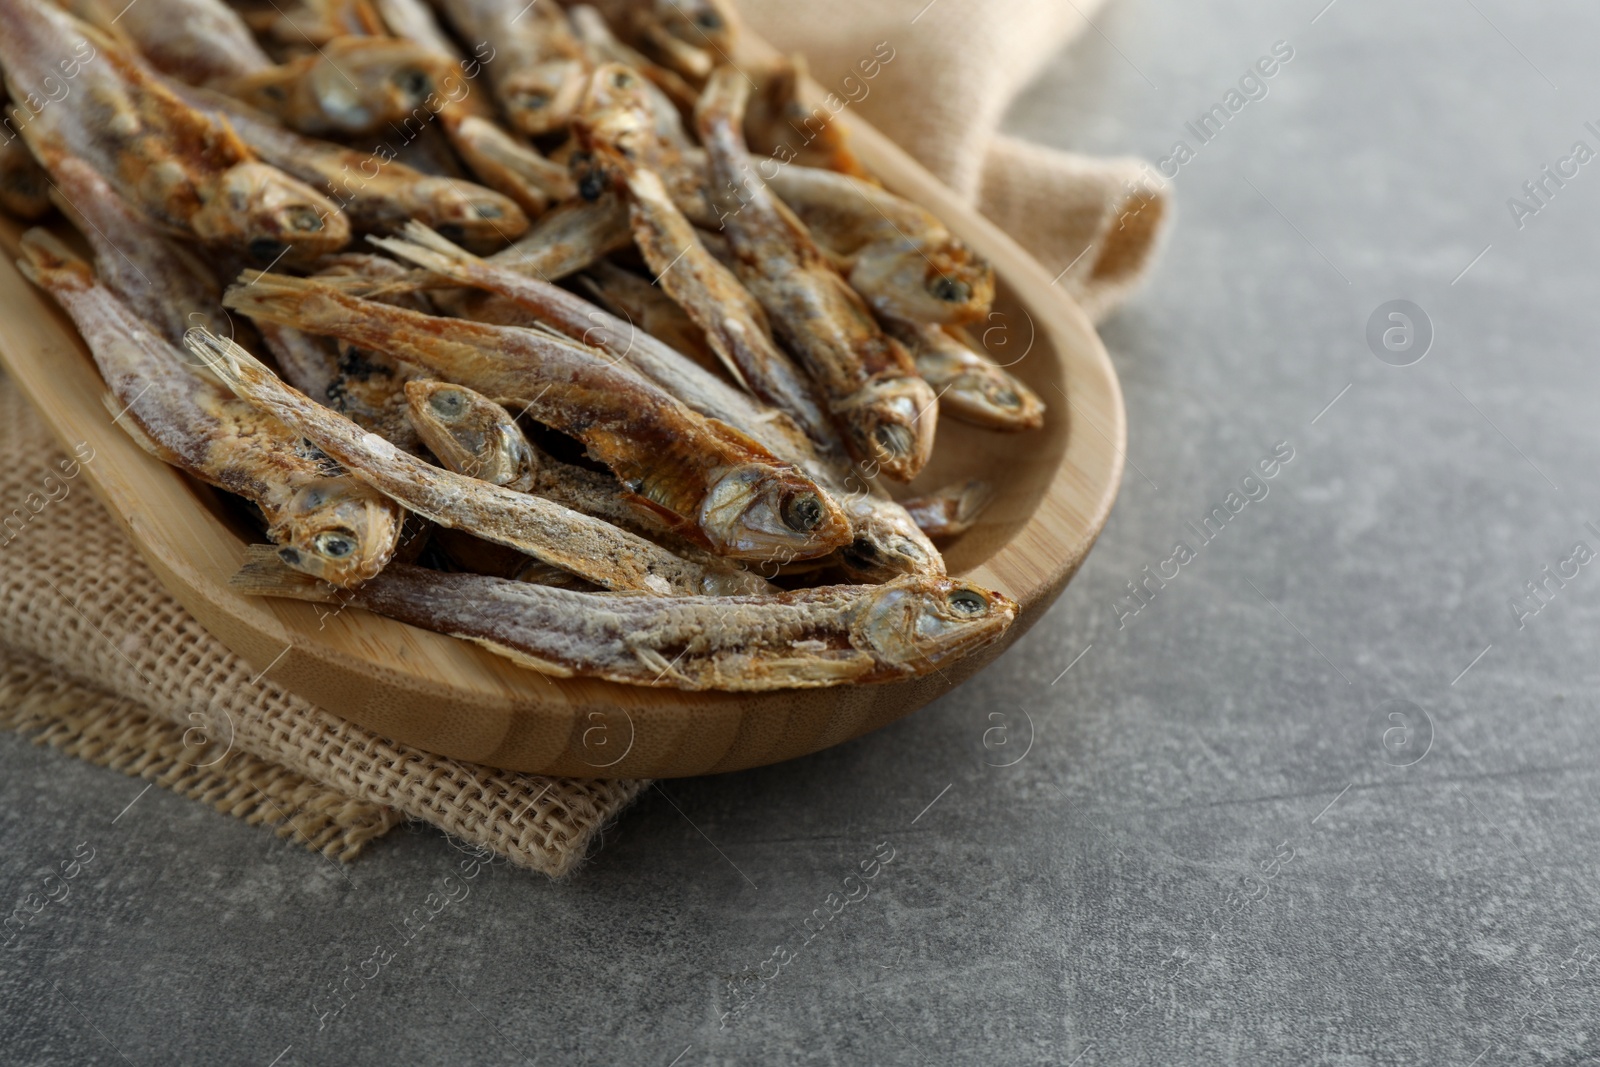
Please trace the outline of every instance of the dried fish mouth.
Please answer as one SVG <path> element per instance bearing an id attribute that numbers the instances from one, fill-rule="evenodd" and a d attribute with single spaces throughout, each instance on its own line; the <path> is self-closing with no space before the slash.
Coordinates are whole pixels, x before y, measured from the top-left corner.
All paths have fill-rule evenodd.
<path id="1" fill-rule="evenodd" d="M 494 484 L 524 490 L 531 481 L 535 458 L 526 440 L 505 409 L 458 386 L 431 380 L 413 380 L 404 384 L 411 422 L 430 449 L 451 469 Z"/>
<path id="2" fill-rule="evenodd" d="M 801 480 L 775 476 L 770 469 L 749 466 L 738 468 L 719 479 L 708 492 L 699 515 L 700 528 L 718 552 L 737 558 L 760 560 L 785 559 L 791 561 L 823 555 L 850 539 L 849 521 L 838 505 Z"/>
<path id="3" fill-rule="evenodd" d="M 1005 595 L 951 579 L 932 580 L 932 595 L 918 595 L 902 580 L 882 587 L 882 593 L 852 628 L 852 644 L 871 648 L 881 663 L 898 665 L 909 672 L 924 673 L 947 661 L 961 657 L 992 642 L 1009 627 L 1017 615 L 1018 605 Z"/>
<path id="4" fill-rule="evenodd" d="M 296 493 L 281 519 L 268 534 L 283 546 L 279 556 L 291 566 L 335 585 L 347 587 L 374 578 L 391 558 L 399 534 L 395 510 L 383 500 L 370 497 L 364 491 L 353 494 L 351 478 L 329 479 L 309 483 Z"/>

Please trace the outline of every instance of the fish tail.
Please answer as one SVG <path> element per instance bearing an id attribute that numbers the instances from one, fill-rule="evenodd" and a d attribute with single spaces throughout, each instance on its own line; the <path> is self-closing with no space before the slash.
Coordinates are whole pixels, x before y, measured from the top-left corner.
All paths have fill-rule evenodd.
<path id="1" fill-rule="evenodd" d="M 477 286 L 486 266 L 480 258 L 454 244 L 421 222 L 412 219 L 403 228 L 401 237 L 369 237 L 370 243 L 402 259 L 456 282 Z"/>
<path id="2" fill-rule="evenodd" d="M 92 268 L 51 232 L 42 228 L 31 228 L 22 236 L 21 245 L 22 258 L 17 261 L 18 268 L 31 282 L 47 290 L 76 289 L 89 289 L 97 283 Z"/>
<path id="3" fill-rule="evenodd" d="M 340 602 L 339 590 L 318 578 L 290 567 L 279 558 L 277 545 L 253 545 L 247 547 L 245 564 L 229 581 L 230 588 L 244 595 L 277 597 L 320 603 Z"/>
<path id="4" fill-rule="evenodd" d="M 222 299 L 225 306 L 253 317 L 259 317 L 288 326 L 300 326 L 310 318 L 306 304 L 327 290 L 321 281 L 261 271 L 247 270 L 241 273 L 235 285 L 229 288 Z"/>
<path id="5" fill-rule="evenodd" d="M 239 387 L 272 372 L 246 350 L 230 339 L 219 337 L 202 326 L 195 326 L 184 333 L 184 345 L 204 362 L 205 366 L 230 388 L 238 391 Z"/>

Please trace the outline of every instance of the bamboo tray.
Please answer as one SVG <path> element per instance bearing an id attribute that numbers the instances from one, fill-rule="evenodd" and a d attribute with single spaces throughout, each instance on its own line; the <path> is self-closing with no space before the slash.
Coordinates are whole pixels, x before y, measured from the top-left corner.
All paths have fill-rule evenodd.
<path id="1" fill-rule="evenodd" d="M 943 419 L 934 459 L 908 493 L 980 475 L 997 485 L 998 496 L 979 524 L 945 551 L 952 572 L 1016 598 L 1022 613 L 1003 641 L 926 678 L 878 686 L 752 694 L 696 693 L 629 687 L 597 680 L 548 678 L 464 642 L 355 610 L 330 616 L 312 604 L 240 597 L 226 586 L 254 537 L 216 493 L 149 456 L 109 420 L 97 371 L 69 320 L 17 273 L 11 253 L 0 259 L 0 357 L 63 444 L 89 441 L 100 458 L 84 468 L 91 484 L 172 595 L 212 633 L 277 685 L 383 736 L 450 757 L 514 770 L 582 777 L 676 777 L 743 769 L 798 757 L 867 733 L 920 708 L 982 669 L 1035 623 L 1081 565 L 1107 518 L 1121 480 L 1126 425 L 1120 387 L 1106 352 L 1086 318 L 1021 247 L 973 212 L 889 140 L 861 121 L 847 121 L 853 146 L 864 164 L 895 192 L 926 205 L 995 265 L 1000 283 L 993 319 L 977 328 L 994 353 L 1050 405 L 1044 430 L 1022 435 L 997 434 Z M 14 254 L 21 228 L 5 222 L 0 241 Z"/>

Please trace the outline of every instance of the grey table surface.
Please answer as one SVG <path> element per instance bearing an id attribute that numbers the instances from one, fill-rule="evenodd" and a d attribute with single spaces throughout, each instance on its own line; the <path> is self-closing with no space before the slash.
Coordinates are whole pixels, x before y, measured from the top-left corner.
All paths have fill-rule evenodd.
<path id="1" fill-rule="evenodd" d="M 462 859 L 437 832 L 397 833 L 348 870 L 179 798 L 139 782 L 0 736 L 0 895 L 19 900 L 81 842 L 95 852 L 69 903 L 48 909 L 0 964 L 0 1061 L 21 1063 L 456 1064 L 970 1063 L 1573 1064 L 1600 1062 L 1600 837 L 1595 658 L 1600 500 L 1595 244 L 1600 172 L 1574 144 L 1600 149 L 1600 10 L 1590 3 L 1477 0 L 1124 1 L 1054 63 L 1007 120 L 1012 131 L 1072 150 L 1168 157 L 1179 139 L 1196 151 L 1173 178 L 1180 222 L 1150 286 L 1104 328 L 1127 395 L 1130 459 L 1120 501 L 1099 545 L 1055 609 L 992 669 L 924 711 L 876 734 L 790 765 L 666 785 L 621 820 L 580 875 L 561 885 L 495 865 L 403 948 L 394 930 Z M 1294 55 L 1207 144 L 1185 128 L 1282 40 Z M 1282 442 L 1294 457 L 1209 544 L 1190 530 Z M 1196 556 L 1135 615 L 1126 587 L 1183 541 Z M 327 990 L 381 952 L 392 958 L 336 1016 Z M 1411 326 L 1377 315 L 1396 351 L 1368 343 L 1368 321 L 1391 300 L 1412 300 Z M 1522 188 L 1548 165 L 1570 175 L 1533 201 Z"/>

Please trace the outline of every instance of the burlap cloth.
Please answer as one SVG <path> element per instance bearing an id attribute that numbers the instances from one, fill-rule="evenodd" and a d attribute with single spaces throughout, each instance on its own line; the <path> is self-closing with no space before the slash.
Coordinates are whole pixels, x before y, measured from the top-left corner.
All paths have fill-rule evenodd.
<path id="1" fill-rule="evenodd" d="M 646 782 L 554 779 L 464 764 L 379 738 L 280 689 L 206 633 L 164 589 L 80 480 L 46 500 L 39 492 L 60 458 L 51 437 L 11 383 L 0 376 L 0 512 L 21 504 L 31 517 L 20 531 L 0 530 L 0 724 L 83 759 L 139 776 L 345 861 L 407 818 L 419 819 L 551 877 L 565 875 L 581 861 L 598 831 L 647 787 Z M 995 129 L 1015 93 L 1092 18 L 1098 3 L 1029 0 L 884 0 L 868 5 L 854 0 L 753 0 L 743 6 L 753 29 L 786 50 L 804 51 L 819 83 L 852 96 L 852 105 L 1028 246 L 1093 316 L 1100 317 L 1125 296 L 1149 264 L 1167 209 L 1163 190 L 1151 187 L 1139 161 L 1078 158 L 997 135 Z M 863 84 L 859 64 L 886 42 L 894 56 Z"/>

